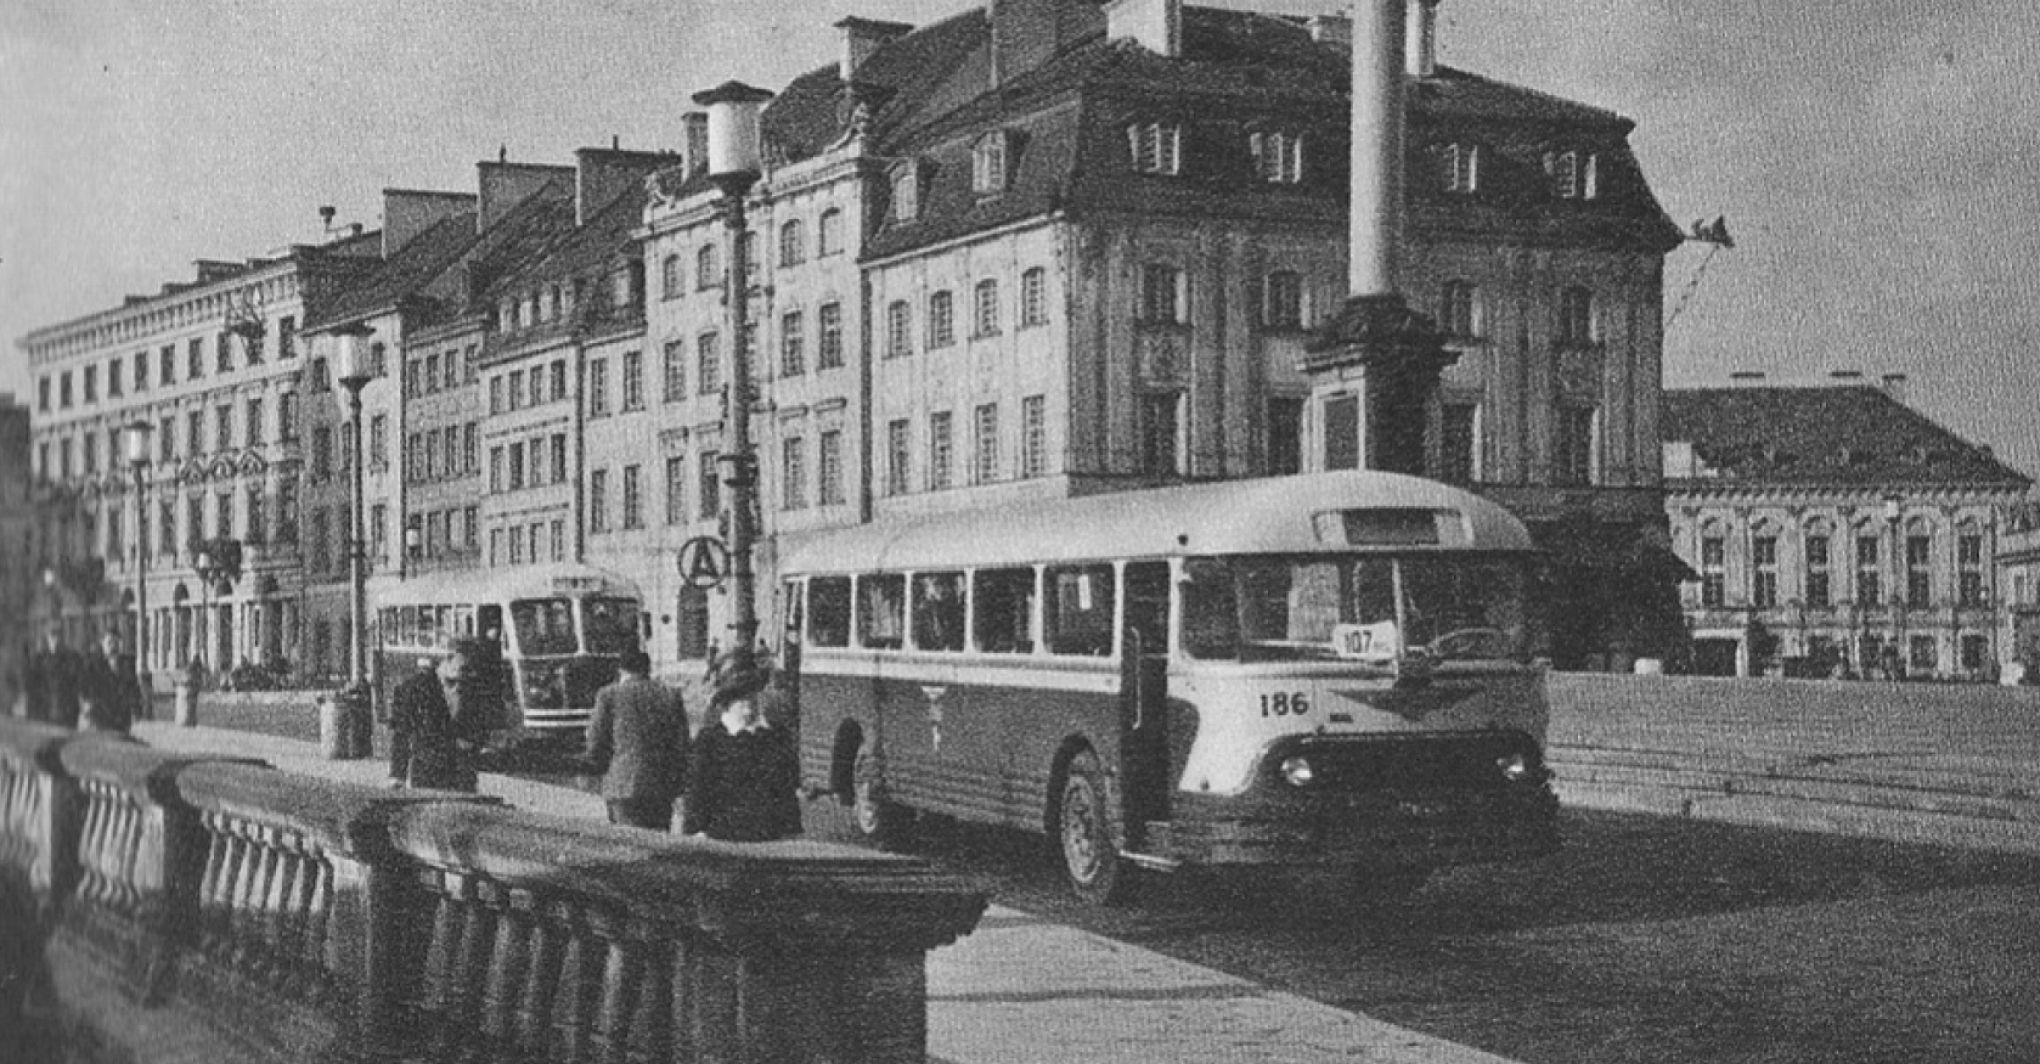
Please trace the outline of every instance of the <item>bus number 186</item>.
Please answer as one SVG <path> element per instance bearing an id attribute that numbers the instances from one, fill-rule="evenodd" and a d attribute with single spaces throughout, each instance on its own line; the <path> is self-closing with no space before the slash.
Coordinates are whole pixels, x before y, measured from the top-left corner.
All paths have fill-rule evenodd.
<path id="1" fill-rule="evenodd" d="M 1307 715 L 1310 708 L 1307 694 L 1303 691 L 1264 693 L 1260 696 L 1261 713 L 1263 717 L 1279 717 L 1293 715 Z"/>

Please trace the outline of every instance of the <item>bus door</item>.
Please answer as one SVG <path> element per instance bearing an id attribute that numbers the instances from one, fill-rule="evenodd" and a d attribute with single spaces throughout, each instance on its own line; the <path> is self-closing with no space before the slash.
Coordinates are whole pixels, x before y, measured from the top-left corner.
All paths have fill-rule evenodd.
<path id="1" fill-rule="evenodd" d="M 1168 755 L 1167 684 L 1168 662 L 1169 565 L 1165 562 L 1134 562 L 1125 567 L 1125 625 L 1122 659 L 1121 736 L 1121 779 L 1129 846 L 1139 847 L 1143 843 L 1147 823 L 1169 818 L 1170 765 Z"/>
<path id="2" fill-rule="evenodd" d="M 803 587 L 800 582 L 788 580 L 783 585 L 783 622 L 779 638 L 778 684 L 785 724 L 793 738 L 796 751 L 802 750 L 800 680 L 803 621 Z"/>

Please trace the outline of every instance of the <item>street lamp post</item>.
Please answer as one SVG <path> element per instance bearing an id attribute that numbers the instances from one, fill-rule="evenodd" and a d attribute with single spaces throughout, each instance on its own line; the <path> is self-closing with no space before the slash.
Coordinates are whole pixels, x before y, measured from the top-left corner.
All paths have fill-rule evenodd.
<path id="1" fill-rule="evenodd" d="M 366 757 L 371 696 L 366 677 L 366 640 L 365 467 L 363 459 L 362 411 L 361 392 L 374 376 L 365 351 L 365 337 L 358 332 L 340 335 L 335 378 L 348 394 L 351 446 L 352 501 L 349 535 L 349 565 L 351 586 L 349 684 L 335 702 L 334 734 L 325 737 L 324 748 L 329 759 Z"/>
<path id="2" fill-rule="evenodd" d="M 46 608 L 48 612 L 46 620 L 46 631 L 62 636 L 62 604 L 60 595 L 57 589 L 58 575 L 54 567 L 46 565 L 42 570 L 41 578 L 45 593 Z"/>
<path id="3" fill-rule="evenodd" d="M 1883 514 L 1889 530 L 1891 579 L 1888 597 L 1888 616 L 1891 626 L 1891 639 L 1885 654 L 1888 660 L 1895 659 L 1902 669 L 1907 659 L 1904 644 L 1904 611 L 1909 591 L 1906 582 L 1900 525 L 1903 507 L 1901 497 L 1893 493 L 1883 499 Z"/>
<path id="4" fill-rule="evenodd" d="M 139 709 L 142 716 L 151 716 L 149 701 L 154 697 L 149 665 L 150 644 L 148 634 L 147 568 L 149 549 L 147 526 L 146 474 L 149 463 L 150 424 L 139 419 L 128 427 L 125 439 L 127 461 L 132 471 L 135 489 L 136 598 L 135 653 L 137 683 L 144 703 Z"/>
<path id="5" fill-rule="evenodd" d="M 708 109 L 708 176 L 721 192 L 719 208 L 728 238 L 726 296 L 729 361 L 727 411 L 729 445 L 721 457 L 729 490 L 729 547 L 733 608 L 728 666 L 734 672 L 754 668 L 758 625 L 753 560 L 758 464 L 750 429 L 751 367 L 747 344 L 749 271 L 745 198 L 761 171 L 760 114 L 772 92 L 731 81 L 693 96 L 694 102 Z"/>
<path id="6" fill-rule="evenodd" d="M 217 576 L 215 560 L 209 550 L 201 548 L 194 557 L 194 570 L 200 585 L 200 600 L 199 623 L 195 625 L 196 645 L 194 659 L 202 672 L 209 669 L 209 657 L 206 646 L 212 637 L 211 599 L 214 581 Z"/>

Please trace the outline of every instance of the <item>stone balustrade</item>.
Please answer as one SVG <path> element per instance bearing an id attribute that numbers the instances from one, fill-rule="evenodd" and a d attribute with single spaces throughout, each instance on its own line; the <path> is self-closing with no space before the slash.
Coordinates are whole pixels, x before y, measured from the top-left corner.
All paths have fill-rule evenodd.
<path id="1" fill-rule="evenodd" d="M 924 953 L 972 929 L 987 900 L 981 888 L 912 859 L 804 841 L 745 846 L 684 839 L 510 809 L 485 799 L 431 792 L 397 792 L 283 773 L 257 763 L 180 758 L 131 742 L 0 720 L 0 877 L 34 901 L 6 908 L 5 920 L 36 923 L 54 1000 L 46 1004 L 112 1058 L 147 1060 L 151 1027 L 204 1031 L 222 1060 L 346 1060 L 854 1062 L 926 1060 Z M 113 1019 L 115 1000 L 143 1019 Z"/>

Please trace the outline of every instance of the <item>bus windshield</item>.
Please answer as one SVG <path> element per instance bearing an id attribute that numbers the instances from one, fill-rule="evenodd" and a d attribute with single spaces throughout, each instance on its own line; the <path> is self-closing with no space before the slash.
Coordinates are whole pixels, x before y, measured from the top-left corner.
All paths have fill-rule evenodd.
<path id="1" fill-rule="evenodd" d="M 1477 660 L 1521 659 L 1527 652 L 1523 565 L 1518 561 L 1485 557 L 1373 558 L 1238 557 L 1193 559 L 1186 564 L 1183 592 L 1183 645 L 1190 656 L 1205 660 L 1265 661 L 1270 660 L 1345 659 L 1384 664 L 1415 653 L 1438 659 Z"/>
<path id="2" fill-rule="evenodd" d="M 574 653 L 577 648 L 570 602 L 565 598 L 518 599 L 511 603 L 511 614 L 519 653 L 528 656 L 561 655 Z"/>
<path id="3" fill-rule="evenodd" d="M 635 648 L 638 644 L 637 629 L 639 614 L 638 605 L 634 600 L 618 598 L 590 598 L 582 601 L 585 648 L 589 653 L 611 655 Z"/>

